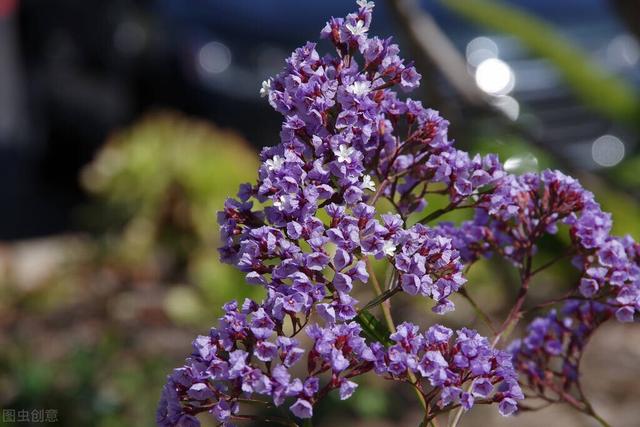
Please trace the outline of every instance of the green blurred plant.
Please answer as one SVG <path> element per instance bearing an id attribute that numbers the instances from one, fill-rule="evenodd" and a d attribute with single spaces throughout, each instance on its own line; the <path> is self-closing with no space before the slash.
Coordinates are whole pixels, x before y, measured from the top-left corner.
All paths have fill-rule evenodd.
<path id="1" fill-rule="evenodd" d="M 255 179 L 253 171 L 257 169 L 256 155 L 237 134 L 221 131 L 206 123 L 187 119 L 171 113 L 155 113 L 132 127 L 114 135 L 95 159 L 82 173 L 82 181 L 85 187 L 98 198 L 99 203 L 89 211 L 89 218 L 100 218 L 107 230 L 108 252 L 124 261 L 135 264 L 151 256 L 162 256 L 170 265 L 168 275 L 175 280 L 195 283 L 200 289 L 199 295 L 193 294 L 193 288 L 183 287 L 168 292 L 168 312 L 177 319 L 186 321 L 200 319 L 203 310 L 217 310 L 218 303 L 234 296 L 238 297 L 236 284 L 243 280 L 242 275 L 218 261 L 216 212 L 221 209 L 228 194 L 228 189 Z M 202 295 L 207 306 L 201 306 Z"/>
<path id="2" fill-rule="evenodd" d="M 56 408 L 60 426 L 152 426 L 159 392 L 165 375 L 180 361 L 195 331 L 202 333 L 214 322 L 222 301 L 257 293 L 259 289 L 237 285 L 244 280 L 240 272 L 218 263 L 216 214 L 230 191 L 242 182 L 253 181 L 257 165 L 255 152 L 236 134 L 220 130 L 207 123 L 171 113 L 156 113 L 115 134 L 82 174 L 82 184 L 95 196 L 89 206 L 81 210 L 81 221 L 90 226 L 92 234 L 52 238 L 43 241 L 7 247 L 1 254 L 10 253 L 14 264 L 0 270 L 0 344 L 5 350 L 0 353 L 0 408 Z M 39 257 L 45 258 L 36 275 L 18 265 L 31 265 Z"/>

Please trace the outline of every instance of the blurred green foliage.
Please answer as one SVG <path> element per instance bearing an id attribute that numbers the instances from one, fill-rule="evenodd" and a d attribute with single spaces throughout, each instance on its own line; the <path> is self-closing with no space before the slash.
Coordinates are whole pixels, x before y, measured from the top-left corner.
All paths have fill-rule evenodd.
<path id="1" fill-rule="evenodd" d="M 12 268 L 0 269 L 0 346 L 0 408 L 56 408 L 61 426 L 154 426 L 156 404 L 165 376 L 189 354 L 189 344 L 195 334 L 206 332 L 220 313 L 220 305 L 227 300 L 252 295 L 259 299 L 260 288 L 244 285 L 242 274 L 218 261 L 216 213 L 241 182 L 254 181 L 257 168 L 257 155 L 238 135 L 217 129 L 209 124 L 170 113 L 151 114 L 131 127 L 115 133 L 95 159 L 82 173 L 82 183 L 96 198 L 79 213 L 80 220 L 89 226 L 91 233 L 45 242 L 28 243 L 25 250 L 14 249 Z M 34 254 L 41 253 L 44 266 L 37 275 L 19 269 L 22 251 L 29 267 L 39 260 Z"/>
<path id="2" fill-rule="evenodd" d="M 614 179 L 619 181 L 630 188 L 636 188 L 640 189 L 640 174 L 637 172 L 640 171 L 640 155 L 635 155 L 637 156 L 627 158 L 611 172 Z"/>
<path id="3" fill-rule="evenodd" d="M 203 309 L 217 311 L 220 301 L 252 295 L 251 287 L 237 286 L 242 280 L 242 274 L 218 261 L 218 228 L 215 213 L 222 208 L 225 199 L 232 196 L 240 183 L 254 181 L 258 164 L 256 155 L 243 140 L 233 133 L 221 131 L 204 122 L 188 120 L 172 114 L 165 113 L 152 115 L 133 127 L 116 134 L 82 174 L 82 182 L 88 190 L 97 196 L 97 203 L 85 212 L 86 221 L 98 219 L 104 223 L 96 224 L 103 234 L 102 240 L 108 242 L 105 253 L 134 264 L 152 256 L 162 256 L 170 263 L 168 275 L 178 280 L 196 284 L 200 287 L 200 295 L 195 295 L 190 288 L 182 287 L 169 291 L 168 310 L 177 320 L 196 321 L 202 318 Z M 203 295 L 207 305 L 200 304 Z"/>

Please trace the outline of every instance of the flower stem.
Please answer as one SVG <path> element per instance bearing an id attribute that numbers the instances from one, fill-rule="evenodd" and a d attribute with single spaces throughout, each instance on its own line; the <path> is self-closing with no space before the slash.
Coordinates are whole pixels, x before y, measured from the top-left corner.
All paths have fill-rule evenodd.
<path id="1" fill-rule="evenodd" d="M 381 305 L 384 318 L 391 333 L 395 333 L 396 331 L 395 325 L 393 320 L 388 301 L 384 301 Z M 366 257 L 365 261 L 377 298 L 382 294 L 382 289 L 378 281 L 370 261 L 368 257 Z M 416 387 L 417 379 L 414 373 L 410 370 L 408 370 L 408 376 L 412 384 L 416 394 L 424 410 L 427 411 L 428 406 L 421 391 Z"/>
<path id="2" fill-rule="evenodd" d="M 521 285 L 519 293 L 515 303 L 505 320 L 496 333 L 492 344 L 492 348 L 495 348 L 503 337 L 508 336 L 515 326 L 516 326 L 522 315 L 522 307 L 527 295 L 530 281 L 532 276 L 531 271 L 531 256 L 528 256 L 525 261 L 525 265 L 521 273 Z M 463 409 L 461 406 L 455 413 L 453 418 L 449 424 L 449 427 L 457 427 L 458 424 L 463 413 Z M 469 391 L 473 385 L 473 381 L 470 382 L 467 392 Z"/>
<path id="3" fill-rule="evenodd" d="M 491 347 L 495 347 L 504 336 L 509 334 L 511 330 L 515 327 L 522 315 L 521 310 L 527 295 L 532 274 L 531 273 L 531 257 L 527 257 L 524 270 L 522 273 L 521 287 L 515 303 L 508 315 L 495 336 Z"/>
<path id="4" fill-rule="evenodd" d="M 447 206 L 448 207 L 438 209 L 434 211 L 425 217 L 418 221 L 418 223 L 422 224 L 426 224 L 451 211 L 457 208 L 457 206 L 453 203 Z"/>
<path id="5" fill-rule="evenodd" d="M 589 405 L 588 405 L 586 413 L 597 421 L 599 422 L 602 427 L 611 427 L 611 425 L 593 410 L 593 408 Z"/>
<path id="6" fill-rule="evenodd" d="M 287 419 L 278 417 L 274 417 L 254 415 L 241 414 L 231 416 L 232 419 L 242 420 L 259 421 L 266 424 L 276 424 L 284 426 L 293 427 L 299 427 L 294 421 Z"/>
<path id="7" fill-rule="evenodd" d="M 374 288 L 374 292 L 376 293 L 376 297 L 379 297 L 383 294 L 382 289 L 378 281 L 370 261 L 368 257 L 365 260 L 366 266 Z M 391 333 L 395 333 L 395 327 L 390 310 L 388 302 L 384 301 L 381 305 L 382 311 L 388 328 Z"/>
<path id="8" fill-rule="evenodd" d="M 578 380 L 577 385 L 578 391 L 582 401 L 585 407 L 583 411 L 586 414 L 590 416 L 596 420 L 604 427 L 610 427 L 610 424 L 599 415 L 595 411 L 592 404 L 586 396 L 583 390 L 581 383 Z"/>

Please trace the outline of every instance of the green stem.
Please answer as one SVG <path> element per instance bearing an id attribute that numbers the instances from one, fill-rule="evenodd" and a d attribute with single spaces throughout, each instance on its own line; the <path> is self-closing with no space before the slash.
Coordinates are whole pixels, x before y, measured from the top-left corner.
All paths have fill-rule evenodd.
<path id="1" fill-rule="evenodd" d="M 383 303 L 394 295 L 400 291 L 400 287 L 397 286 L 393 288 L 385 291 L 381 293 L 375 298 L 367 303 L 361 310 L 367 310 Z"/>
<path id="2" fill-rule="evenodd" d="M 418 222 L 422 224 L 426 224 L 449 212 L 455 208 L 455 205 L 450 205 L 446 207 L 438 209 L 434 211 L 430 214 L 418 221 Z"/>
<path id="3" fill-rule="evenodd" d="M 522 316 L 521 310 L 527 295 L 531 277 L 531 256 L 527 256 L 524 267 L 521 273 L 521 287 L 518 296 L 514 305 L 510 311 L 507 317 L 498 330 L 494 337 L 492 344 L 492 348 L 496 347 L 502 338 L 508 336 L 515 327 Z M 449 423 L 449 427 L 457 427 L 463 412 L 462 406 L 455 412 L 453 420 Z M 471 390 L 474 381 L 471 381 L 467 389 L 467 391 Z"/>
<path id="4" fill-rule="evenodd" d="M 376 276 L 368 257 L 364 259 L 377 297 L 382 296 L 382 290 Z M 424 410 L 427 411 L 427 404 L 422 393 L 417 386 L 417 379 L 414 373 L 410 370 L 408 370 L 408 375 L 416 394 Z M 395 334 L 396 330 L 388 302 L 386 302 L 381 305 L 384 317 L 390 332 Z"/>
<path id="5" fill-rule="evenodd" d="M 587 409 L 587 414 L 596 420 L 600 423 L 602 427 L 611 427 L 611 425 L 593 410 L 593 408 L 589 405 Z"/>
<path id="6" fill-rule="evenodd" d="M 380 298 L 383 294 L 382 290 L 371 264 L 368 256 L 365 260 L 366 266 L 374 288 L 376 295 L 376 299 Z M 391 333 L 395 333 L 395 327 L 390 310 L 390 307 L 388 303 L 382 303 L 381 308 L 388 328 Z"/>
<path id="7" fill-rule="evenodd" d="M 586 396 L 583 390 L 581 383 L 578 380 L 577 385 L 578 391 L 583 403 L 584 403 L 585 407 L 583 412 L 590 416 L 596 420 L 604 427 L 611 427 L 609 423 L 605 420 L 598 414 L 594 410 L 593 406 Z"/>

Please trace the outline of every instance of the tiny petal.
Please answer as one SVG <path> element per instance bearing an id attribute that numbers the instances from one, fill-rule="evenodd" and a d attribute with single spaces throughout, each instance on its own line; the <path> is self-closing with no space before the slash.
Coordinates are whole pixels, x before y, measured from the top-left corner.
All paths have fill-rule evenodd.
<path id="1" fill-rule="evenodd" d="M 313 413 L 313 407 L 309 401 L 301 398 L 299 398 L 294 404 L 290 406 L 290 409 L 293 414 L 299 418 L 303 418 L 304 419 L 312 417 Z"/>
<path id="2" fill-rule="evenodd" d="M 344 380 L 340 386 L 339 393 L 339 395 L 341 400 L 345 400 L 349 398 L 353 394 L 355 390 L 358 386 L 358 384 L 352 381 L 346 380 Z"/>

